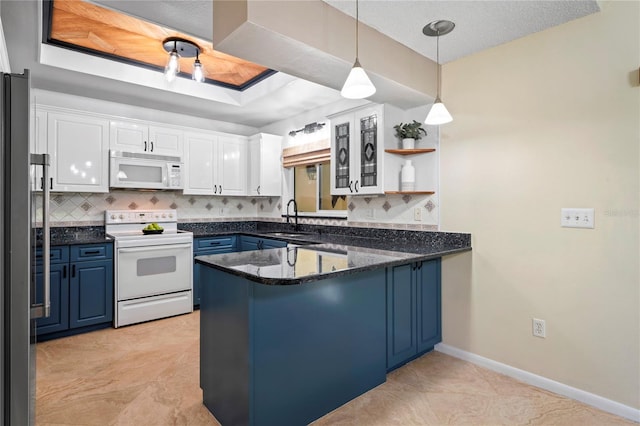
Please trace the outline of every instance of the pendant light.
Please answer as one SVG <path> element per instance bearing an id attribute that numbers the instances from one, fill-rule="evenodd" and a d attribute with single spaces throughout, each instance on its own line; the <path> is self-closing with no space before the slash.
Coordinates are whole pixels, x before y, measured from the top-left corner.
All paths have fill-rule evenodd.
<path id="1" fill-rule="evenodd" d="M 172 82 L 175 78 L 177 74 L 180 70 L 179 55 L 177 49 L 177 43 L 178 42 L 174 41 L 174 46 L 169 54 L 169 58 L 166 66 L 165 67 L 165 77 L 168 82 Z"/>
<path id="2" fill-rule="evenodd" d="M 430 110 L 425 120 L 425 124 L 434 125 L 444 124 L 454 120 L 441 100 L 441 67 L 439 59 L 439 36 L 448 34 L 455 28 L 455 24 L 453 22 L 446 20 L 438 20 L 427 24 L 423 29 L 423 34 L 432 37 L 436 37 L 437 49 L 437 55 L 436 59 L 437 69 L 437 95 L 433 105 Z"/>
<path id="3" fill-rule="evenodd" d="M 205 80 L 204 74 L 204 70 L 201 63 L 199 59 L 199 52 L 197 52 L 196 55 L 196 59 L 193 66 L 192 77 L 192 79 L 198 82 L 204 82 Z"/>
<path id="4" fill-rule="evenodd" d="M 356 0 L 356 37 L 355 41 L 356 49 L 355 62 L 342 88 L 341 93 L 342 96 L 349 99 L 362 99 L 372 95 L 376 92 L 376 89 L 366 73 L 359 63 L 358 55 L 359 33 L 359 15 L 358 0 Z"/>
<path id="5" fill-rule="evenodd" d="M 163 41 L 163 48 L 170 54 L 165 69 L 165 77 L 168 82 L 172 82 L 180 71 L 180 58 L 190 58 L 195 57 L 192 73 L 192 79 L 198 82 L 205 82 L 204 70 L 199 59 L 200 47 L 191 41 L 178 37 L 169 37 Z"/>

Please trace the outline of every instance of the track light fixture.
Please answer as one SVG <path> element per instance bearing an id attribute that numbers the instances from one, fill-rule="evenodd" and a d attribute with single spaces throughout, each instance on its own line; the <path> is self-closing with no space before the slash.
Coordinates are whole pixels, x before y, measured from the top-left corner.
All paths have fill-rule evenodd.
<path id="1" fill-rule="evenodd" d="M 192 79 L 198 82 L 204 82 L 205 80 L 204 70 L 199 58 L 200 48 L 197 44 L 185 39 L 177 37 L 169 37 L 163 41 L 163 48 L 170 54 L 165 69 L 165 77 L 168 82 L 172 82 L 180 71 L 180 58 L 188 58 L 195 57 L 192 73 Z"/>

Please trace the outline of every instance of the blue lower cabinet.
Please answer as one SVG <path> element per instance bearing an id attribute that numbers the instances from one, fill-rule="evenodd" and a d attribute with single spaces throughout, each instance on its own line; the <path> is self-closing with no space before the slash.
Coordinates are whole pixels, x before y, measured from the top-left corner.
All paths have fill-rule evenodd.
<path id="1" fill-rule="evenodd" d="M 306 425 L 385 381 L 386 373 L 385 340 L 385 270 L 369 271 L 297 285 L 264 285 L 203 265 L 200 278 L 203 282 L 201 311 L 200 370 L 200 385 L 203 391 L 203 403 L 223 425 Z"/>
<path id="2" fill-rule="evenodd" d="M 112 321 L 114 301 L 113 288 L 113 260 L 98 260 L 94 261 L 71 263 L 71 269 L 69 303 L 69 311 L 70 315 L 69 328 L 75 328 L 99 324 Z"/>
<path id="3" fill-rule="evenodd" d="M 37 319 L 36 323 L 38 340 L 45 340 L 79 333 L 109 326 L 113 319 L 114 292 L 113 273 L 113 245 L 109 243 L 92 244 L 51 247 L 50 281 L 51 307 L 50 317 Z M 41 249 L 36 254 L 36 302 L 42 302 L 42 270 Z"/>
<path id="4" fill-rule="evenodd" d="M 441 341 L 441 331 L 440 258 L 427 261 L 387 268 L 387 369 L 391 370 L 430 350 Z"/>
<path id="5" fill-rule="evenodd" d="M 37 335 L 67 330 L 69 326 L 69 314 L 68 310 L 69 290 L 68 264 L 50 264 L 50 315 L 45 318 L 36 319 Z M 35 297 L 36 303 L 43 303 L 43 267 L 39 264 L 36 268 L 36 293 Z"/>
<path id="6" fill-rule="evenodd" d="M 216 237 L 198 237 L 194 238 L 193 252 L 194 256 L 212 255 L 216 254 L 229 253 L 237 251 L 237 237 L 233 234 L 232 236 Z M 193 279 L 193 302 L 194 306 L 200 306 L 200 265 L 194 262 Z"/>
<path id="7" fill-rule="evenodd" d="M 239 245 L 240 251 L 248 251 L 257 250 L 287 247 L 287 242 L 273 239 L 268 239 L 243 235 L 239 237 Z"/>

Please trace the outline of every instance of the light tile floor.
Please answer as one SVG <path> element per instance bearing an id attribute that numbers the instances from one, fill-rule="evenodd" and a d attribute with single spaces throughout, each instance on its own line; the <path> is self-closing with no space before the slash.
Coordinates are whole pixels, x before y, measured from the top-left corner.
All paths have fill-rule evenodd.
<path id="1" fill-rule="evenodd" d="M 38 344 L 37 353 L 36 425 L 203 425 L 220 425 L 202 404 L 202 395 L 199 385 L 199 311 L 192 314 L 116 329 L 108 329 Z M 626 420 L 440 353 L 431 352 L 389 374 L 385 383 L 314 422 L 314 426 L 329 425 L 597 425 L 636 424 Z"/>

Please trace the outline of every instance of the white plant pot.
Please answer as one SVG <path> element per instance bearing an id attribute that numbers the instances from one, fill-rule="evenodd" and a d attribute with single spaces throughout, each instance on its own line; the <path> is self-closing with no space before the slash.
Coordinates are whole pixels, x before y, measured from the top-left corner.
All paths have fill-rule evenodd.
<path id="1" fill-rule="evenodd" d="M 414 149 L 415 147 L 415 139 L 413 138 L 405 138 L 403 139 L 402 140 L 402 149 Z"/>

